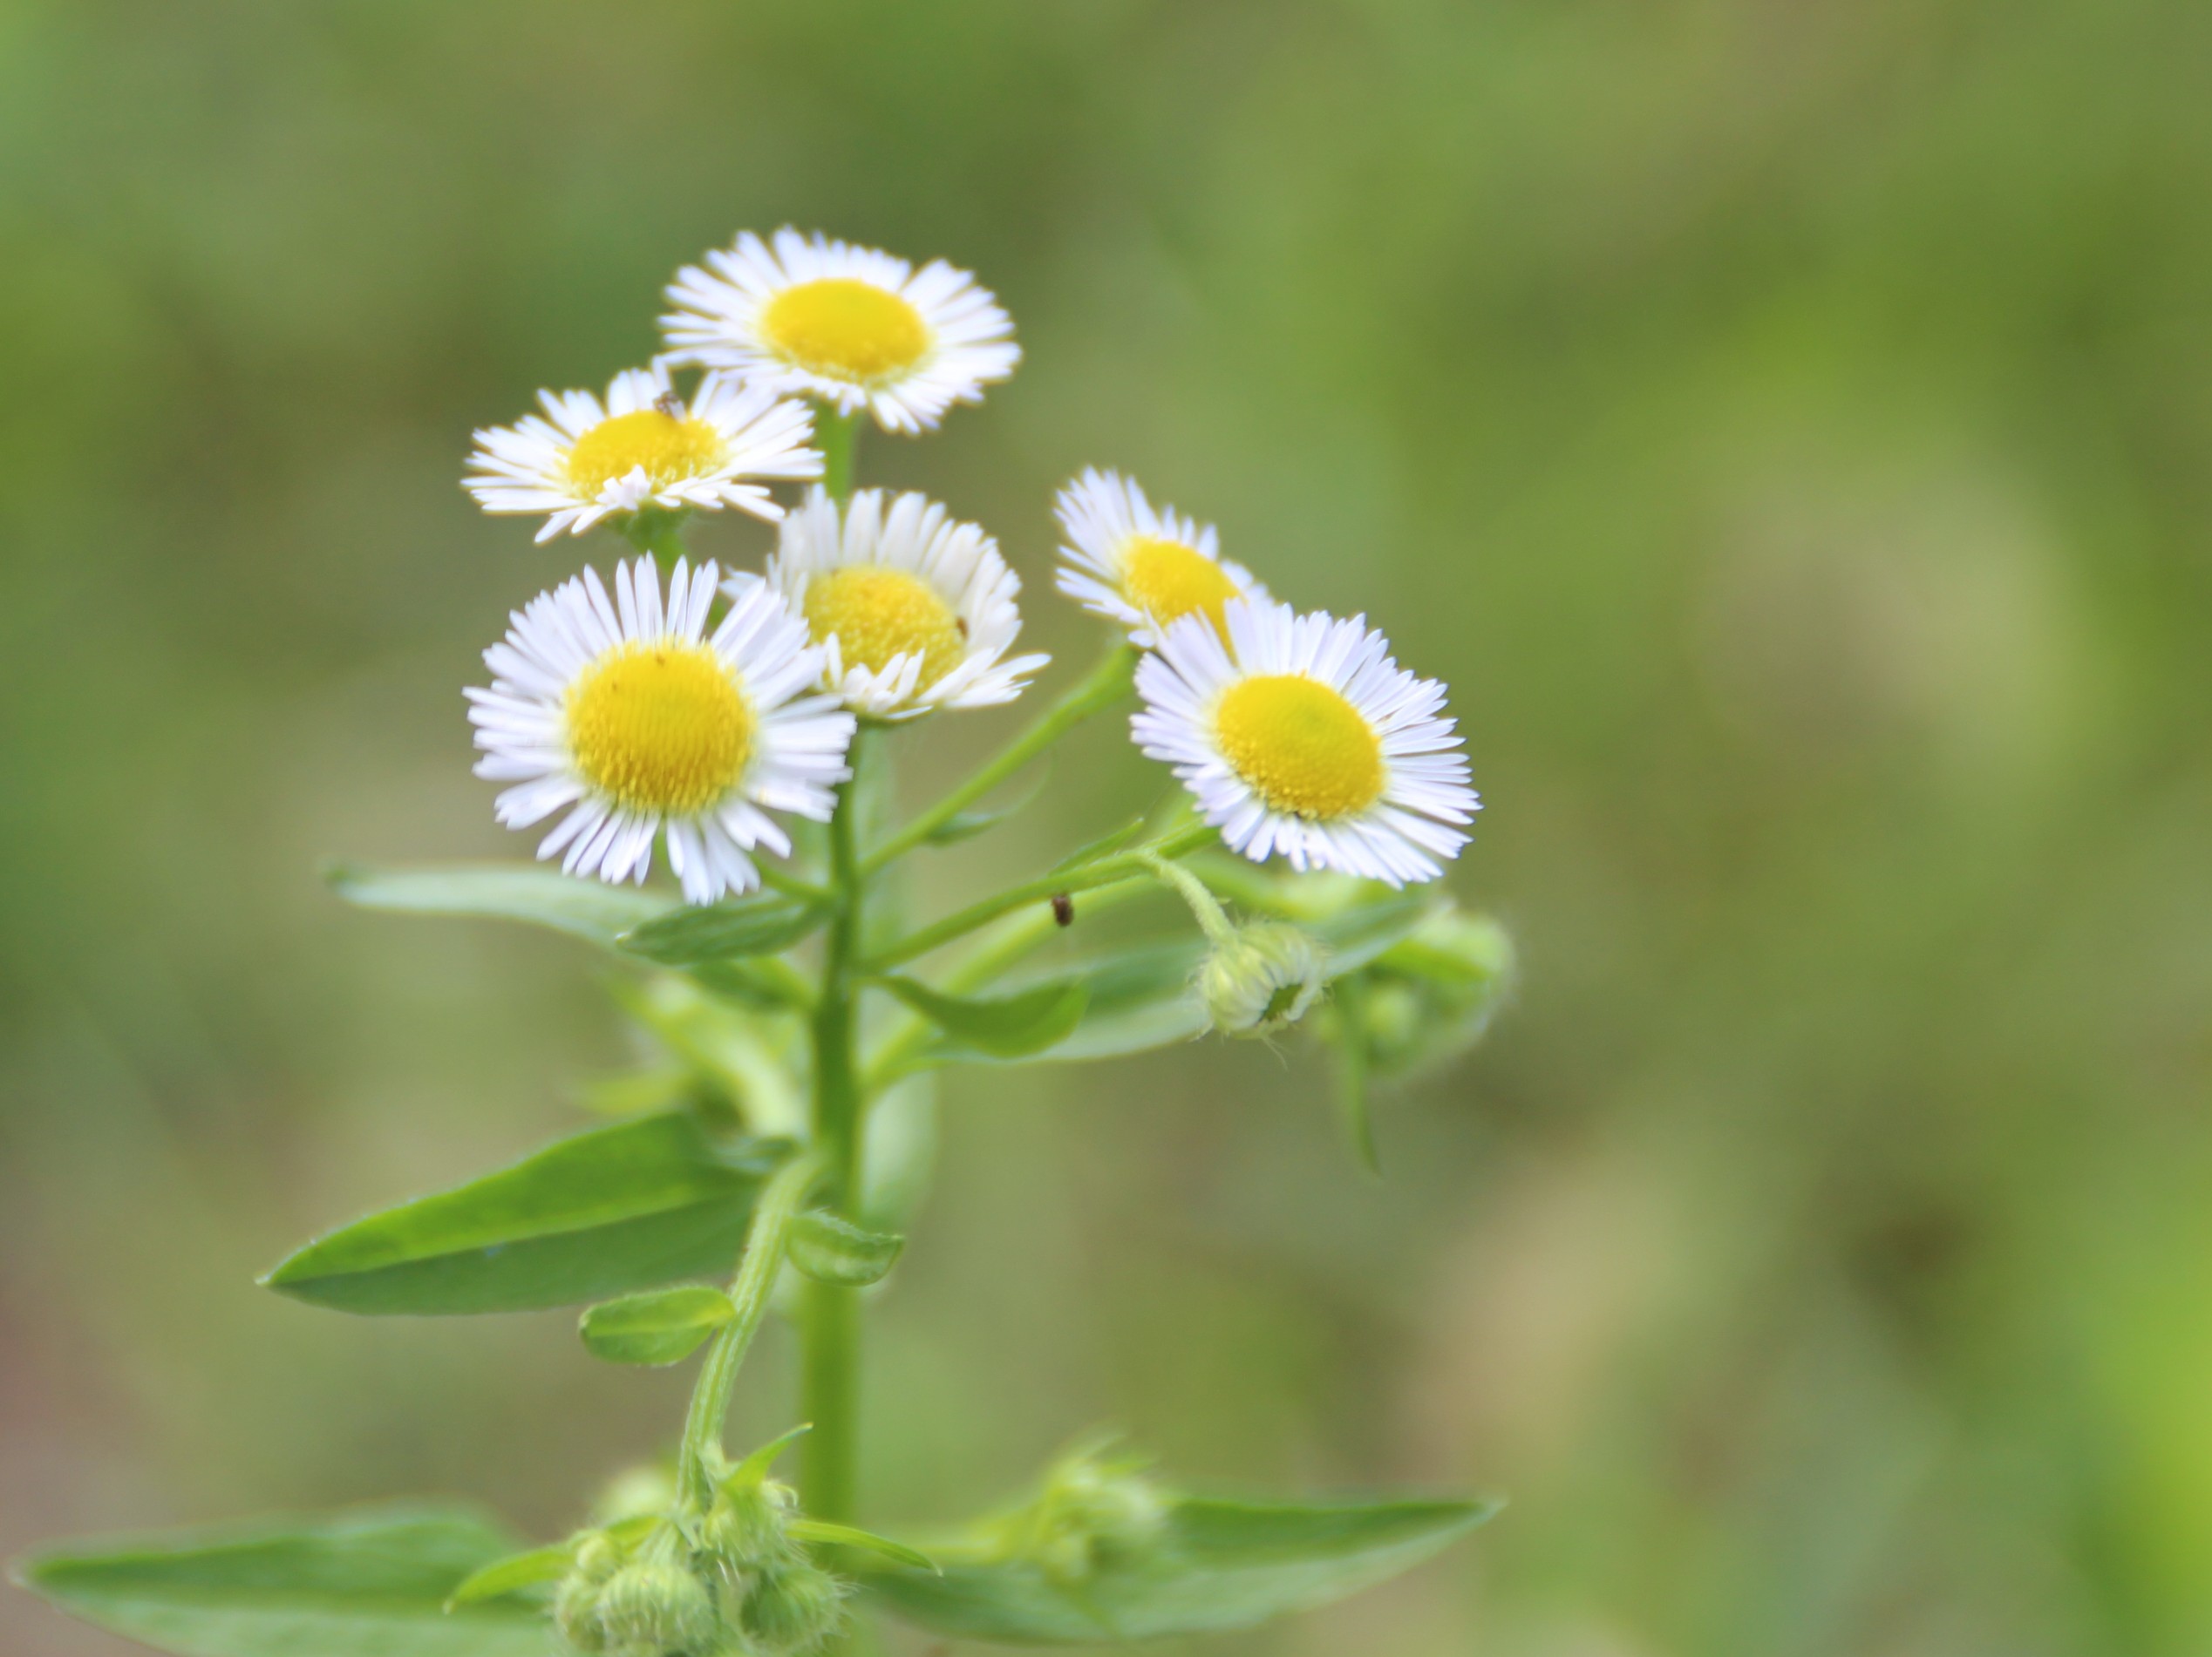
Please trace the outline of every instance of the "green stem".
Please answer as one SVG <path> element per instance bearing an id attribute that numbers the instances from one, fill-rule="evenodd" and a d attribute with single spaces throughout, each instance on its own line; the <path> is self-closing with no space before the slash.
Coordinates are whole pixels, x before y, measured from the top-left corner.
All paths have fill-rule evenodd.
<path id="1" fill-rule="evenodd" d="M 638 552 L 653 555 L 664 579 L 671 572 L 677 560 L 687 553 L 682 530 L 691 513 L 689 508 L 672 510 L 650 506 L 630 514 L 621 522 L 621 533 Z"/>
<path id="2" fill-rule="evenodd" d="M 824 457 L 823 485 L 827 493 L 841 506 L 849 499 L 854 486 L 856 456 L 861 424 L 866 412 L 864 406 L 843 415 L 827 404 L 817 403 L 814 425 L 816 444 Z"/>
<path id="3" fill-rule="evenodd" d="M 1227 943 L 1235 934 L 1235 927 L 1219 900 L 1196 874 L 1154 853 L 1138 852 L 1146 867 L 1155 878 L 1172 887 L 1185 901 L 1210 943 L 1218 946 Z"/>
<path id="4" fill-rule="evenodd" d="M 830 890 L 834 908 L 827 932 L 822 979 L 813 1013 L 813 1141 L 824 1163 L 830 1206 L 841 1216 L 853 1216 L 859 1200 L 861 1089 L 856 1053 L 854 1007 L 865 882 L 858 854 L 859 776 L 869 733 L 864 726 L 855 736 L 850 758 L 854 778 L 843 787 L 830 826 Z M 802 1394 L 813 1429 L 804 1445 L 801 1484 L 806 1510 L 813 1518 L 841 1522 L 853 1516 L 856 1486 L 855 1445 L 858 1328 L 856 1295 L 850 1289 L 810 1282 L 804 1298 Z"/>
<path id="5" fill-rule="evenodd" d="M 723 1429 L 738 1371 L 767 1307 L 785 1254 L 791 1224 L 819 1174 L 819 1166 L 812 1152 L 793 1158 L 772 1178 L 758 1199 L 748 1229 L 745 1252 L 729 1293 L 736 1314 L 715 1336 L 699 1374 L 686 1416 L 678 1468 L 679 1501 L 692 1511 L 703 1509 L 711 1498 L 715 1466 L 720 1457 Z"/>
<path id="6" fill-rule="evenodd" d="M 1113 649 L 1087 677 L 1046 710 L 997 755 L 970 777 L 874 850 L 862 866 L 871 874 L 924 842 L 954 818 L 988 794 L 1081 722 L 1118 703 L 1129 695 L 1138 652 L 1126 642 Z"/>
<path id="7" fill-rule="evenodd" d="M 1186 825 L 1147 845 L 1072 870 L 1054 872 L 1004 891 L 905 937 L 867 961 L 862 971 L 870 976 L 930 952 L 1024 906 L 1046 902 L 1058 894 L 1070 894 L 1123 881 L 1134 875 L 1153 875 L 1154 860 L 1179 857 L 1215 840 L 1217 832 L 1209 825 L 1201 823 Z"/>

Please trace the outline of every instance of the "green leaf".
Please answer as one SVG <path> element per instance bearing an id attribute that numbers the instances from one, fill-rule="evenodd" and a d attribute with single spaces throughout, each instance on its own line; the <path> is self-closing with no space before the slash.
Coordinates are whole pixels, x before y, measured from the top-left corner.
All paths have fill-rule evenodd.
<path id="1" fill-rule="evenodd" d="M 789 1533 L 803 1541 L 825 1545 L 856 1548 L 872 1552 L 913 1568 L 942 1575 L 939 1567 L 923 1552 L 904 1545 L 847 1525 L 800 1518 L 791 1523 Z"/>
<path id="2" fill-rule="evenodd" d="M 1016 1644 L 1086 1644 L 1229 1631 L 1337 1600 L 1409 1569 L 1492 1515 L 1495 1504 L 1461 1501 L 1411 1501 L 1308 1505 L 1182 1499 L 1174 1504 L 1159 1549 L 1139 1559 L 1102 1566 L 1079 1582 L 1062 1586 L 1031 1560 L 945 1564 L 941 1576 L 910 1570 L 875 1569 L 863 1578 L 863 1592 L 882 1608 L 939 1635 Z"/>
<path id="3" fill-rule="evenodd" d="M 672 907 L 670 900 L 656 894 L 571 876 L 539 866 L 489 864 L 383 870 L 345 865 L 333 866 L 327 877 L 334 891 L 346 901 L 364 908 L 424 914 L 508 920 L 541 926 L 612 948 L 621 934 L 646 925 Z"/>
<path id="4" fill-rule="evenodd" d="M 1337 1036 L 1333 1044 L 1336 1098 L 1339 1120 L 1355 1157 L 1369 1177 L 1380 1178 L 1381 1167 L 1372 1124 L 1371 1104 L 1365 1054 L 1366 979 L 1358 973 L 1342 977 L 1335 988 L 1338 1003 Z"/>
<path id="5" fill-rule="evenodd" d="M 731 1470 L 725 1484 L 753 1483 L 765 1478 L 775 1462 L 785 1450 L 812 1431 L 812 1423 L 805 1423 L 789 1430 L 751 1452 Z"/>
<path id="6" fill-rule="evenodd" d="M 952 845 L 985 832 L 1021 812 L 1040 797 L 1051 776 L 1051 768 L 1049 761 L 1032 784 L 1018 797 L 999 806 L 972 808 L 955 813 L 925 837 L 922 844 L 935 845 Z"/>
<path id="7" fill-rule="evenodd" d="M 824 906 L 808 900 L 779 896 L 759 896 L 738 901 L 676 909 L 625 933 L 618 941 L 624 951 L 665 966 L 688 967 L 779 952 L 807 935 L 823 922 L 827 912 Z"/>
<path id="8" fill-rule="evenodd" d="M 712 1287 L 692 1285 L 631 1295 L 589 1308 L 580 1319 L 580 1334 L 588 1349 L 601 1359 L 617 1363 L 654 1366 L 672 1364 L 685 1358 L 736 1314 L 726 1293 Z"/>
<path id="9" fill-rule="evenodd" d="M 794 1219 L 788 1245 L 791 1262 L 809 1277 L 840 1287 L 864 1287 L 881 1280 L 889 1271 L 903 1247 L 903 1237 L 867 1231 L 835 1215 L 820 1211 L 808 1211 Z"/>
<path id="10" fill-rule="evenodd" d="M 1141 836 L 1146 829 L 1146 821 L 1141 816 L 1084 845 L 1053 866 L 1050 873 L 1055 874 L 1074 871 L 1122 849 Z"/>
<path id="11" fill-rule="evenodd" d="M 1065 1039 L 1082 1018 L 1090 994 L 1081 980 L 1067 980 L 1003 995 L 973 998 L 951 996 L 907 977 L 893 975 L 881 981 L 887 988 L 963 1045 L 990 1056 L 1008 1058 L 1034 1054 Z"/>
<path id="12" fill-rule="evenodd" d="M 262 1280 L 270 1287 L 310 1303 L 359 1314 L 453 1314 L 524 1310 L 581 1303 L 728 1270 L 738 1256 L 759 1185 L 790 1150 L 781 1140 L 712 1140 L 692 1114 L 678 1111 L 645 1117 L 574 1136 L 482 1179 L 371 1215 L 305 1246 Z"/>
<path id="13" fill-rule="evenodd" d="M 574 1559 L 574 1545 L 566 1542 L 507 1556 L 480 1567 L 457 1586 L 445 1601 L 444 1608 L 448 1613 L 463 1606 L 502 1598 L 558 1579 L 567 1573 Z"/>
<path id="14" fill-rule="evenodd" d="M 515 1551 L 519 1541 L 498 1524 L 465 1507 L 407 1504 L 245 1525 L 65 1545 L 20 1564 L 17 1579 L 64 1610 L 110 1632 L 181 1657 L 542 1657 L 549 1638 L 541 1610 L 515 1600 L 466 1606 L 449 1616 L 443 1605 L 473 1572 Z"/>
<path id="15" fill-rule="evenodd" d="M 1031 994 L 1054 984 L 1084 986 L 1089 994 L 1085 1015 L 1064 1040 L 1024 1056 L 1029 1062 L 1082 1062 L 1126 1056 L 1192 1040 L 1204 1032 L 1207 1019 L 1189 985 L 1206 952 L 1202 939 L 1186 937 L 1145 942 L 1106 951 L 1056 969 L 1050 978 L 1032 981 Z M 1324 971 L 1331 981 L 1366 966 L 1418 927 L 1432 906 L 1423 895 L 1393 895 L 1303 926 L 1325 947 Z M 938 1063 L 976 1056 L 949 1043 L 939 1043 L 926 1061 Z"/>

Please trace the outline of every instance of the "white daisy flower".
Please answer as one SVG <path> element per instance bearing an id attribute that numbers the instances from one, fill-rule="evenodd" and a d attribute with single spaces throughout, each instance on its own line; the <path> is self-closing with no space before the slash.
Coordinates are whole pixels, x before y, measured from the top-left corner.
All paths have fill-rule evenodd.
<path id="1" fill-rule="evenodd" d="M 1480 807 L 1452 720 L 1442 716 L 1445 687 L 1400 669 L 1388 654 L 1387 641 L 1358 617 L 1344 621 L 1319 613 L 1298 616 L 1286 605 L 1234 601 L 1225 606 L 1226 640 L 1203 615 L 1193 615 L 1164 628 L 1156 651 L 1139 662 L 1135 683 L 1145 707 L 1133 717 L 1133 736 L 1147 756 L 1170 764 L 1230 848 L 1257 862 L 1280 853 L 1298 871 L 1328 867 L 1397 886 L 1436 878 L 1468 838 L 1458 829 Z"/>
<path id="2" fill-rule="evenodd" d="M 659 836 L 688 900 L 700 904 L 759 884 L 750 853 L 759 845 L 787 857 L 791 841 L 766 811 L 827 819 L 856 722 L 827 696 L 807 695 L 820 676 L 821 655 L 774 591 L 755 576 L 732 582 L 731 608 L 710 636 L 704 628 L 716 588 L 717 567 L 677 560 L 664 607 L 655 561 L 643 557 L 617 567 L 613 597 L 590 568 L 514 614 L 507 638 L 484 653 L 495 678 L 491 689 L 467 689 L 481 777 L 514 784 L 499 796 L 496 815 L 504 825 L 523 829 L 567 807 L 567 814 L 537 849 L 541 859 L 562 854 L 564 871 L 614 882 L 644 879 Z"/>
<path id="3" fill-rule="evenodd" d="M 1092 468 L 1060 491 L 1055 510 L 1065 538 L 1058 588 L 1092 611 L 1130 628 L 1132 642 L 1149 649 L 1155 643 L 1155 628 L 1201 611 L 1222 628 L 1225 604 L 1239 597 L 1264 601 L 1269 593 L 1242 565 L 1220 558 L 1215 527 L 1200 525 L 1169 507 L 1154 508 L 1137 484 L 1116 472 Z"/>
<path id="4" fill-rule="evenodd" d="M 887 430 L 911 433 L 936 425 L 954 402 L 979 402 L 984 384 L 1009 377 L 1021 357 L 1007 314 L 970 274 L 936 260 L 917 271 L 902 258 L 785 227 L 767 244 L 748 231 L 730 248 L 708 254 L 707 268 L 684 267 L 665 292 L 676 309 L 662 319 L 670 343 L 684 359 L 734 370 L 752 384 L 813 396 L 847 415 L 863 406 Z"/>
<path id="5" fill-rule="evenodd" d="M 479 430 L 465 487 L 488 513 L 549 514 L 536 540 L 546 541 L 565 530 L 578 534 L 609 516 L 650 506 L 715 510 L 729 506 L 772 521 L 782 515 L 765 481 L 812 479 L 823 475 L 822 456 L 811 446 L 812 410 L 724 374 L 707 374 L 688 404 L 674 390 L 664 362 L 648 369 L 626 370 L 612 381 L 604 402 L 587 391 L 540 392 L 546 414 L 527 416 L 513 427 Z"/>
<path id="6" fill-rule="evenodd" d="M 943 506 L 918 493 L 858 492 L 843 510 L 817 485 L 780 527 L 779 547 L 767 561 L 766 579 L 805 621 L 823 656 L 821 683 L 856 712 L 887 719 L 909 718 L 938 708 L 976 708 L 1013 700 L 1050 658 L 1039 653 L 1004 659 L 1021 629 L 1016 599 L 1021 585 L 989 535 L 975 525 L 952 520 Z"/>

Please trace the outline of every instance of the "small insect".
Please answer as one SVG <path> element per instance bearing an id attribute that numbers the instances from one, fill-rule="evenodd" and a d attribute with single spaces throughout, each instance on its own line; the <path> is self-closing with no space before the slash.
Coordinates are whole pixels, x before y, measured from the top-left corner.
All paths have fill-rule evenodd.
<path id="1" fill-rule="evenodd" d="M 1067 891 L 1053 893 L 1050 901 L 1054 918 L 1058 926 L 1064 928 L 1072 925 L 1076 914 L 1072 895 Z"/>
<path id="2" fill-rule="evenodd" d="M 682 398 L 673 390 L 664 393 L 656 399 L 653 405 L 654 409 L 671 419 L 683 419 L 685 411 Z"/>

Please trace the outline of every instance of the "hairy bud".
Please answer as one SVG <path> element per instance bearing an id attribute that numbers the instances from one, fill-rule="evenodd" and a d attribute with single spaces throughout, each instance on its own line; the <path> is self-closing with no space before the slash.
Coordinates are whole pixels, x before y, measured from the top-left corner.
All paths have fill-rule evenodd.
<path id="1" fill-rule="evenodd" d="M 721 1490 L 700 1527 L 701 1545 L 727 1568 L 746 1572 L 786 1559 L 793 1552 L 786 1530 L 797 1506 L 795 1491 L 773 1479 L 733 1480 Z"/>
<path id="2" fill-rule="evenodd" d="M 602 1588 L 622 1566 L 623 1554 L 620 1546 L 604 1532 L 592 1531 L 582 1536 L 575 1544 L 569 1570 L 557 1586 L 553 1605 L 555 1624 L 567 1644 L 578 1652 L 595 1653 L 604 1650 L 604 1636 L 598 1620 Z"/>
<path id="3" fill-rule="evenodd" d="M 1079 1449 L 1055 1466 L 1036 1503 L 1021 1517 L 1011 1541 L 1018 1552 L 1032 1560 L 1049 1579 L 1066 1587 L 1079 1583 L 1100 1569 L 1137 1562 L 1158 1550 L 1166 1536 L 1169 1511 L 1168 1499 L 1141 1473 L 1142 1463 L 1130 1457 L 1106 1458 L 1100 1444 Z"/>
<path id="4" fill-rule="evenodd" d="M 738 1619 L 744 1632 L 758 1647 L 778 1657 L 793 1657 L 815 1649 L 834 1633 L 843 1621 L 843 1588 L 837 1579 L 813 1564 L 799 1560 L 765 1566 L 753 1576 L 741 1603 Z"/>
<path id="5" fill-rule="evenodd" d="M 1271 921 L 1244 926 L 1215 945 L 1199 970 L 1197 984 L 1213 1028 L 1236 1038 L 1262 1036 L 1283 1029 L 1303 1017 L 1324 987 L 1322 949 L 1311 937 L 1295 927 Z"/>
<path id="6" fill-rule="evenodd" d="M 677 1654 L 711 1653 L 719 1643 L 719 1621 L 708 1587 L 689 1571 L 674 1563 L 639 1562 L 623 1566 L 600 1590 L 596 1617 L 603 1643 L 600 1648 L 617 1657 L 677 1657 Z"/>

